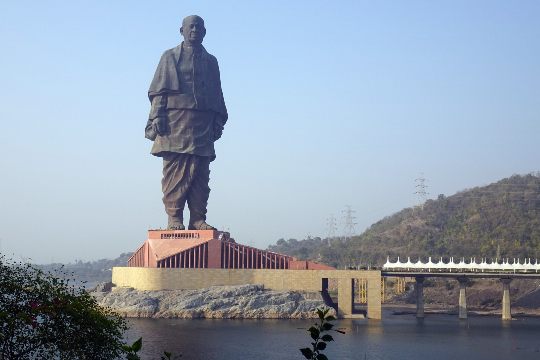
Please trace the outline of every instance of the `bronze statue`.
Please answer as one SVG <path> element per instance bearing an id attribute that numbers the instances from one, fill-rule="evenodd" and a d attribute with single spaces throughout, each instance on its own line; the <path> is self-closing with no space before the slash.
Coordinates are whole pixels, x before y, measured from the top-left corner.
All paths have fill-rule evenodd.
<path id="1" fill-rule="evenodd" d="M 163 177 L 162 181 L 163 201 L 168 218 L 168 229 L 184 230 L 183 212 L 186 201 L 190 212 L 189 230 L 211 230 L 216 229 L 206 223 L 207 204 L 210 190 L 209 185 L 209 163 L 215 159 L 214 142 L 220 138 L 228 116 L 222 93 L 218 63 L 215 57 L 207 52 L 201 44 L 206 33 L 203 19 L 198 16 L 189 16 L 183 19 L 180 32 L 184 40 L 179 46 L 165 51 L 161 58 L 148 92 L 151 108 L 145 131 L 146 138 L 154 141 L 151 154 L 163 158 Z"/>

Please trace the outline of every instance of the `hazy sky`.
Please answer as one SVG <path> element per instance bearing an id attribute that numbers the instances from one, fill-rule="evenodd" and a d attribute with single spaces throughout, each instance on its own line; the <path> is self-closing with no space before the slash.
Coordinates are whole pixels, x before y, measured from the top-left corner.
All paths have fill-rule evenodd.
<path id="1" fill-rule="evenodd" d="M 237 241 L 263 248 L 279 239 L 326 235 L 326 219 L 333 213 L 341 230 L 342 209 L 348 204 L 356 211 L 357 233 L 383 217 L 416 203 L 415 180 L 423 171 L 432 197 L 490 183 L 511 175 L 540 170 L 540 1 L 534 1 L 247 1 L 1 1 L 0 6 L 0 120 L 0 249 L 4 253 L 38 262 L 85 260 L 116 257 L 120 252 L 133 251 L 146 239 L 146 229 L 167 226 L 161 198 L 161 159 L 149 155 L 151 144 L 143 135 L 149 109 L 147 90 L 162 51 L 178 45 L 181 18 L 196 13 L 205 19 L 207 31 L 204 47 L 218 58 L 229 117 L 222 139 L 216 144 L 217 159 L 212 165 L 208 223 L 229 230 Z"/>

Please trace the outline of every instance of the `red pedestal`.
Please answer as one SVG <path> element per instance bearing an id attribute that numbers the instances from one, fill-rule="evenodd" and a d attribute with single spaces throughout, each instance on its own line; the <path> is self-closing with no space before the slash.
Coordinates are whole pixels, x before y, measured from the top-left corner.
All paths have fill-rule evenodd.
<path id="1" fill-rule="evenodd" d="M 230 233 L 212 230 L 149 230 L 147 239 L 134 253 L 128 261 L 128 266 L 133 267 L 174 268 L 212 268 L 235 269 L 296 269 L 300 270 L 317 269 L 333 269 L 332 267 L 308 261 L 298 261 L 293 257 L 238 244 L 230 237 Z"/>

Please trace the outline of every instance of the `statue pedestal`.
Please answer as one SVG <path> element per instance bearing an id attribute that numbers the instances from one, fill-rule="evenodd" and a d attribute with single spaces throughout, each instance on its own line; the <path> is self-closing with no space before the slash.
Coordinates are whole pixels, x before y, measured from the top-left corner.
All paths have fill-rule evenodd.
<path id="1" fill-rule="evenodd" d="M 167 268 L 227 269 L 289 269 L 291 264 L 293 268 L 299 266 L 293 257 L 238 244 L 231 238 L 229 233 L 215 230 L 149 230 L 147 239 L 134 253 L 128 261 L 128 267 Z"/>
<path id="2" fill-rule="evenodd" d="M 335 268 L 309 261 L 300 261 L 293 257 L 236 243 L 229 233 L 215 230 L 149 230 L 147 239 L 134 253 L 128 261 L 128 267 L 165 268 L 229 269 L 280 269 L 303 270 L 329 270 Z"/>
<path id="3" fill-rule="evenodd" d="M 197 268 L 221 268 L 221 242 L 234 243 L 234 240 L 230 238 L 229 233 L 215 230 L 149 230 L 147 239 L 134 253 L 128 261 L 128 266 L 133 267 L 168 267 Z"/>

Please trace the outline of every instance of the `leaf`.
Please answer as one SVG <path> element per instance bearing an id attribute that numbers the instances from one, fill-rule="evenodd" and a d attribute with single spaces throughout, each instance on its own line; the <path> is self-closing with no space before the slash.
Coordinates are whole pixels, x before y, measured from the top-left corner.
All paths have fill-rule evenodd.
<path id="1" fill-rule="evenodd" d="M 142 337 L 140 338 L 134 342 L 131 346 L 132 351 L 136 353 L 141 350 L 142 346 Z"/>
<path id="2" fill-rule="evenodd" d="M 307 330 L 310 332 L 311 337 L 313 340 L 317 340 L 319 338 L 320 332 L 317 328 L 313 327 L 312 327 Z"/>
<path id="3" fill-rule="evenodd" d="M 334 341 L 333 337 L 331 335 L 327 334 L 326 334 L 324 335 L 323 335 L 321 339 L 326 342 L 333 341 Z"/>
<path id="4" fill-rule="evenodd" d="M 318 354 L 316 358 L 318 360 L 328 360 L 327 356 L 323 354 Z"/>
<path id="5" fill-rule="evenodd" d="M 334 325 L 330 323 L 324 323 L 323 325 L 323 329 L 326 331 L 330 330 L 332 329 Z"/>
<path id="6" fill-rule="evenodd" d="M 327 344 L 324 342 L 319 342 L 317 345 L 317 350 L 324 350 L 326 348 Z"/>
<path id="7" fill-rule="evenodd" d="M 312 359 L 313 355 L 313 351 L 311 349 L 307 348 L 303 348 L 299 350 L 301 351 L 301 352 L 306 359 Z"/>

